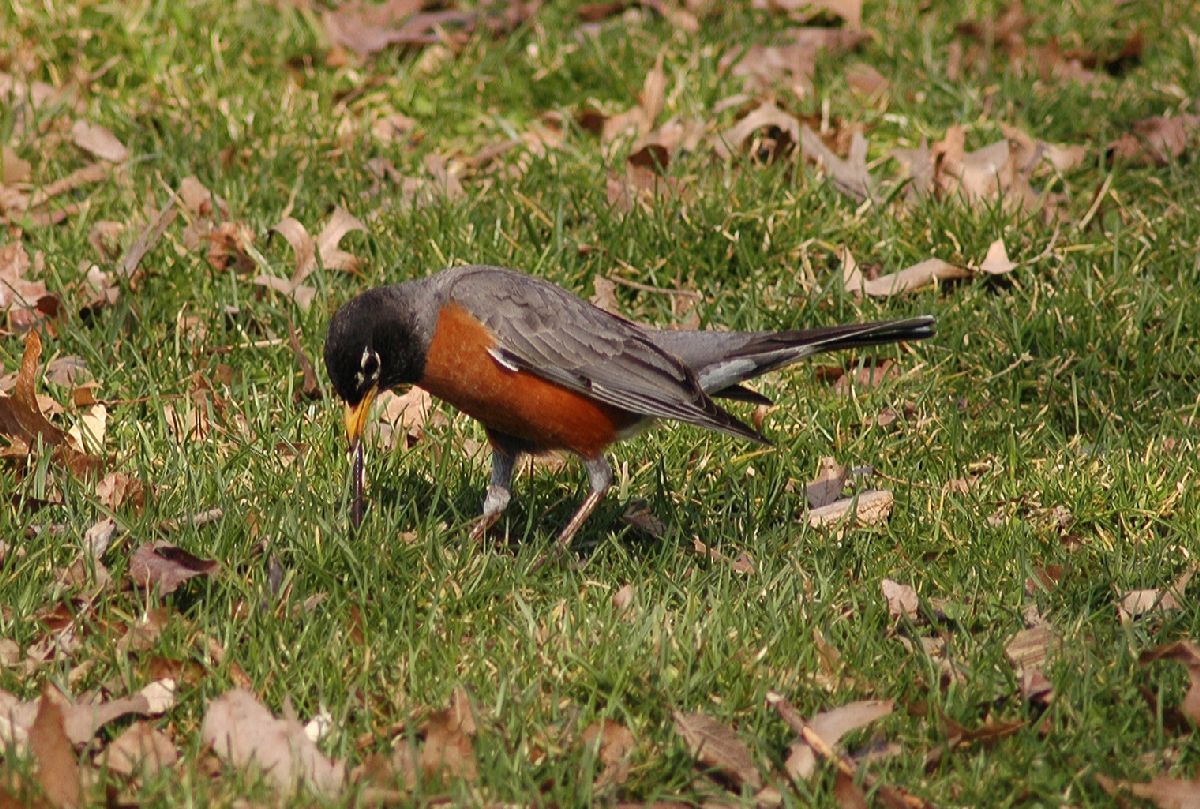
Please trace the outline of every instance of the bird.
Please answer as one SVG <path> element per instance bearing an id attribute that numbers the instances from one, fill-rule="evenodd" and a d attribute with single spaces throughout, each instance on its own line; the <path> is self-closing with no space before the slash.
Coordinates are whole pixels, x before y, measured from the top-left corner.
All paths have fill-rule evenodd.
<path id="1" fill-rule="evenodd" d="M 478 539 L 499 519 L 511 500 L 513 472 L 522 455 L 566 450 L 581 458 L 590 484 L 588 494 L 558 535 L 556 548 L 565 549 L 608 491 L 614 477 L 605 451 L 658 420 L 674 420 L 768 445 L 767 437 L 714 402 L 718 398 L 770 405 L 770 400 L 741 383 L 821 352 L 930 338 L 936 333 L 933 316 L 796 330 L 762 331 L 668 330 L 640 324 L 600 308 L 552 282 L 504 267 L 472 265 L 445 269 L 428 276 L 363 291 L 342 305 L 331 318 L 324 346 L 324 362 L 334 390 L 344 404 L 344 423 L 351 450 L 358 450 L 356 492 L 361 492 L 361 443 L 370 405 L 380 391 L 414 385 L 482 423 L 492 450 L 490 477 L 480 515 L 469 534 Z"/>

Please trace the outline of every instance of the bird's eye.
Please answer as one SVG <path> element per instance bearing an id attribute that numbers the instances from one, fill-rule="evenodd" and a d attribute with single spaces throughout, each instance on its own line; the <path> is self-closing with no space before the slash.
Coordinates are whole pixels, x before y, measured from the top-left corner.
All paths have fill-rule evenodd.
<path id="1" fill-rule="evenodd" d="M 380 368 L 380 364 L 378 355 L 368 347 L 364 351 L 360 361 L 360 366 L 363 376 L 367 379 L 373 379 L 378 376 Z"/>

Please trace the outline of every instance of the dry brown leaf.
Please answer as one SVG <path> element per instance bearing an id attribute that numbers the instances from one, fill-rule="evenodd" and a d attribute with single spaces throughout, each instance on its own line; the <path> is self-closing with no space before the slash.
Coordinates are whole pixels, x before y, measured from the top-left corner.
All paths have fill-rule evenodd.
<path id="1" fill-rule="evenodd" d="M 1042 705 L 1047 705 L 1052 701 L 1054 694 L 1053 684 L 1047 679 L 1039 667 L 1026 667 L 1020 673 L 1020 689 L 1023 701 L 1038 703 Z"/>
<path id="2" fill-rule="evenodd" d="M 1128 790 L 1137 797 L 1152 801 L 1159 809 L 1200 809 L 1200 779 L 1190 780 L 1177 779 L 1166 776 L 1158 776 L 1147 782 L 1138 782 L 1119 780 L 1097 773 L 1096 780 L 1108 794 L 1118 798 L 1121 790 Z"/>
<path id="3" fill-rule="evenodd" d="M 138 772 L 149 777 L 162 769 L 173 766 L 179 758 L 175 745 L 168 736 L 145 721 L 137 721 L 131 725 L 109 744 L 100 757 L 101 763 L 111 771 L 128 777 Z"/>
<path id="4" fill-rule="evenodd" d="M 751 8 L 783 13 L 798 21 L 805 21 L 826 13 L 841 18 L 848 28 L 856 30 L 862 26 L 862 0 L 752 0 Z"/>
<path id="5" fill-rule="evenodd" d="M 340 207 L 335 209 L 330 219 L 314 240 L 300 222 L 291 217 L 286 217 L 272 229 L 282 235 L 292 248 L 295 255 L 295 268 L 291 278 L 285 279 L 263 273 L 253 279 L 252 283 L 274 290 L 291 298 L 305 311 L 310 307 L 316 290 L 304 282 L 318 266 L 318 260 L 325 269 L 354 271 L 360 265 L 359 259 L 338 246 L 342 238 L 350 232 L 367 228 L 357 219 Z"/>
<path id="6" fill-rule="evenodd" d="M 141 262 L 161 239 L 166 230 L 178 215 L 179 211 L 173 195 L 168 200 L 141 232 L 138 237 L 128 248 L 122 258 L 118 270 L 118 275 L 136 281 L 142 274 L 140 268 Z"/>
<path id="7" fill-rule="evenodd" d="M 705 715 L 675 710 L 673 714 L 675 728 L 684 740 L 691 754 L 701 764 L 716 771 L 737 786 L 747 785 L 755 789 L 762 787 L 762 781 L 749 749 L 741 740 L 733 729 Z"/>
<path id="8" fill-rule="evenodd" d="M 1016 165 L 1030 171 L 1041 162 L 1047 163 L 1060 173 L 1066 173 L 1078 167 L 1087 158 L 1088 148 L 1082 145 L 1057 144 L 1035 139 L 1023 131 L 1015 127 L 1002 124 L 1001 128 L 1007 139 Z"/>
<path id="9" fill-rule="evenodd" d="M 1005 653 L 1018 673 L 1028 669 L 1043 667 L 1050 656 L 1061 645 L 1061 639 L 1058 633 L 1050 624 L 1042 622 L 1017 632 L 1008 642 L 1005 647 Z"/>
<path id="10" fill-rule="evenodd" d="M 308 356 L 300 342 L 293 322 L 289 322 L 288 328 L 289 336 L 289 345 L 302 373 L 302 387 L 294 393 L 297 399 L 302 398 L 310 400 L 318 400 L 322 398 L 322 392 L 315 368 L 312 361 Z"/>
<path id="11" fill-rule="evenodd" d="M 594 305 L 611 313 L 620 314 L 619 307 L 616 296 L 616 284 L 611 280 L 603 276 L 598 275 L 593 278 L 593 293 L 589 300 Z"/>
<path id="12" fill-rule="evenodd" d="M 205 237 L 208 243 L 206 256 L 210 266 L 218 270 L 226 270 L 231 268 L 240 273 L 247 273 L 256 266 L 250 252 L 255 240 L 255 233 L 244 222 L 224 221 L 215 225 Z"/>
<path id="13" fill-rule="evenodd" d="M 809 727 L 823 740 L 829 748 L 834 748 L 842 737 L 851 732 L 866 726 L 891 713 L 893 709 L 893 701 L 865 700 L 850 703 L 818 714 L 808 722 Z M 793 742 L 789 748 L 789 754 L 784 766 L 789 777 L 798 782 L 810 779 L 816 772 L 817 757 L 812 747 L 802 738 Z"/>
<path id="14" fill-rule="evenodd" d="M 20 184 L 29 182 L 32 176 L 32 167 L 30 163 L 22 158 L 9 146 L 5 143 L 0 150 L 0 185 L 9 185 Z"/>
<path id="15" fill-rule="evenodd" d="M 197 557 L 169 543 L 159 541 L 141 545 L 130 558 L 128 574 L 135 584 L 143 588 L 156 590 L 160 596 L 168 595 L 190 579 L 200 576 L 210 576 L 219 569 L 218 562 Z"/>
<path id="16" fill-rule="evenodd" d="M 0 246 L 0 313 L 7 312 L 16 326 L 18 321 L 26 328 L 58 308 L 57 298 L 49 293 L 44 282 L 27 277 L 34 266 L 21 242 L 17 241 Z"/>
<path id="17" fill-rule="evenodd" d="M 801 145 L 805 157 L 822 166 L 831 182 L 840 192 L 854 200 L 861 201 L 875 196 L 873 187 L 874 183 L 868 171 L 866 162 L 868 144 L 859 130 L 853 133 L 848 156 L 844 160 L 836 155 L 808 126 L 801 126 Z"/>
<path id="18" fill-rule="evenodd" d="M 303 784 L 326 797 L 340 792 L 345 780 L 344 763 L 326 758 L 305 732 L 303 724 L 293 719 L 278 719 L 251 693 L 243 689 L 234 689 L 211 701 L 206 710 L 201 730 L 202 738 L 226 764 L 236 767 L 257 767 L 282 790 L 290 791 Z"/>
<path id="19" fill-rule="evenodd" d="M 128 159 L 129 154 L 128 150 L 116 137 L 112 132 L 101 126 L 79 118 L 74 123 L 71 130 L 71 137 L 76 146 L 98 158 L 114 163 L 121 163 Z"/>
<path id="20" fill-rule="evenodd" d="M 733 76 L 742 78 L 748 92 L 752 94 L 768 92 L 777 85 L 785 85 L 797 96 L 803 97 L 811 93 L 811 79 L 818 55 L 823 52 L 838 52 L 852 49 L 867 38 L 863 33 L 843 29 L 816 27 L 797 27 L 786 32 L 787 41 L 777 45 L 755 44 L 746 49 L 737 49 L 722 57 L 719 64 L 722 70 L 729 69 Z"/>
<path id="21" fill-rule="evenodd" d="M 883 579 L 880 584 L 882 593 L 887 604 L 889 615 L 894 618 L 904 617 L 910 620 L 916 620 L 918 616 L 919 600 L 915 589 L 910 585 L 902 584 L 890 579 Z"/>
<path id="22" fill-rule="evenodd" d="M 101 505 L 107 509 L 115 511 L 128 501 L 135 510 L 140 510 L 144 504 L 144 488 L 140 480 L 124 472 L 115 471 L 107 473 L 96 485 L 95 493 Z"/>
<path id="23" fill-rule="evenodd" d="M 36 778 L 50 806 L 60 809 L 72 809 L 83 805 L 81 778 L 75 751 L 65 729 L 64 710 L 67 700 L 52 686 L 47 684 L 38 703 L 36 716 L 28 732 L 28 745 L 37 764 Z"/>
<path id="24" fill-rule="evenodd" d="M 1133 124 L 1133 131 L 1125 134 L 1111 142 L 1106 149 L 1109 160 L 1120 160 L 1149 165 L 1165 165 L 1181 157 L 1200 129 L 1200 115 L 1185 114 L 1173 117 L 1155 116 L 1141 120 Z"/>
<path id="25" fill-rule="evenodd" d="M 1162 613 L 1181 609 L 1185 591 L 1198 568 L 1194 566 L 1185 570 L 1171 586 L 1165 589 L 1153 588 L 1134 590 L 1124 594 L 1117 608 L 1119 617 L 1123 623 L 1155 612 Z"/>
<path id="26" fill-rule="evenodd" d="M 667 529 L 663 521 L 654 514 L 647 502 L 635 499 L 628 503 L 620 518 L 622 522 L 637 531 L 655 539 L 661 539 L 666 535 Z"/>
<path id="27" fill-rule="evenodd" d="M 860 62 L 847 67 L 845 73 L 846 80 L 851 89 L 858 93 L 870 97 L 881 95 L 889 89 L 890 83 L 879 71 L 867 64 Z"/>
<path id="28" fill-rule="evenodd" d="M 376 416 L 367 426 L 367 436 L 380 447 L 386 450 L 411 446 L 424 437 L 426 425 L 442 426 L 447 423 L 445 417 L 434 408 L 433 399 L 424 389 L 414 386 L 401 395 L 388 390 L 379 394 Z"/>
<path id="29" fill-rule="evenodd" d="M 731 159 L 734 154 L 741 151 L 752 135 L 764 128 L 773 133 L 772 138 L 777 144 L 771 151 L 772 156 L 778 157 L 789 148 L 788 144 L 796 144 L 800 142 L 800 134 L 801 124 L 796 117 L 784 112 L 772 103 L 766 102 L 742 118 L 739 122 L 716 137 L 713 145 L 718 156 L 725 160 Z M 779 134 L 786 136 L 786 140 L 781 144 Z"/>
<path id="30" fill-rule="evenodd" d="M 636 595 L 636 590 L 632 584 L 627 583 L 619 588 L 612 596 L 612 605 L 617 612 L 624 612 L 633 606 Z"/>
<path id="31" fill-rule="evenodd" d="M 469 695 L 460 685 L 453 691 L 449 707 L 433 713 L 424 723 L 422 729 L 424 740 L 420 756 L 420 766 L 426 777 L 435 778 L 439 777 L 456 778 L 471 781 L 477 780 L 478 772 L 474 750 L 473 738 L 477 730 Z"/>
<path id="32" fill-rule="evenodd" d="M 634 737 L 627 727 L 620 723 L 609 719 L 602 719 L 584 730 L 581 737 L 582 744 L 586 747 L 594 747 L 604 768 L 596 780 L 596 789 L 624 783 L 628 777 L 630 769 L 630 756 L 635 747 Z"/>
<path id="33" fill-rule="evenodd" d="M 335 46 L 349 49 L 362 57 L 375 53 L 393 45 L 422 46 L 436 44 L 442 36 L 439 32 L 444 28 L 455 27 L 470 31 L 476 26 L 475 13 L 460 10 L 422 11 L 425 5 L 424 0 L 392 0 L 376 5 L 352 0 L 322 12 L 322 21 L 328 38 Z"/>
<path id="34" fill-rule="evenodd" d="M 949 747 L 967 747 L 976 745 L 985 748 L 989 748 L 1001 740 L 1015 734 L 1026 726 L 1026 721 L 1021 719 L 1009 720 L 1000 720 L 990 717 L 976 728 L 968 728 L 948 717 L 942 716 L 943 731 L 947 735 Z"/>
<path id="35" fill-rule="evenodd" d="M 842 248 L 843 274 L 843 283 L 846 291 L 877 297 L 887 297 L 901 293 L 920 289 L 940 281 L 952 280 L 970 277 L 970 271 L 936 258 L 926 260 L 905 269 L 869 280 L 864 277 L 853 256 L 847 249 Z"/>
<path id="36" fill-rule="evenodd" d="M 27 336 L 22 361 L 11 396 L 0 396 L 0 434 L 19 445 L 23 454 L 31 452 L 40 441 L 44 446 L 52 449 L 54 459 L 68 468 L 72 473 L 80 475 L 98 472 L 103 465 L 103 459 L 86 453 L 71 445 L 68 433 L 50 423 L 43 413 L 35 389 L 42 346 L 37 331 L 30 331 Z"/>
<path id="37" fill-rule="evenodd" d="M 1181 664 L 1186 668 L 1189 679 L 1189 688 L 1179 708 L 1180 712 L 1196 725 L 1200 726 L 1200 646 L 1190 641 L 1180 641 L 1160 646 L 1142 653 L 1138 661 L 1144 664 L 1159 660 L 1172 660 Z"/>
<path id="38" fill-rule="evenodd" d="M 851 497 L 844 498 L 819 508 L 811 509 L 808 514 L 809 524 L 814 528 L 822 528 L 849 523 L 859 526 L 869 526 L 881 524 L 889 519 L 894 503 L 894 496 L 890 490 L 865 490 Z"/>
<path id="39" fill-rule="evenodd" d="M 29 197 L 28 204 L 28 209 L 35 209 L 41 207 L 57 196 L 73 191 L 84 186 L 99 182 L 108 177 L 112 170 L 111 164 L 106 162 L 90 164 L 74 171 L 63 177 L 40 188 Z"/>
<path id="40" fill-rule="evenodd" d="M 810 508 L 819 508 L 830 504 L 840 499 L 847 478 L 846 469 L 831 457 L 822 457 L 819 462 L 818 472 L 814 480 L 806 484 L 806 497 Z"/>
<path id="41" fill-rule="evenodd" d="M 978 269 L 982 272 L 992 275 L 1002 275 L 1011 272 L 1017 265 L 1008 258 L 1006 247 L 1002 239 L 997 239 L 990 245 L 986 255 Z"/>

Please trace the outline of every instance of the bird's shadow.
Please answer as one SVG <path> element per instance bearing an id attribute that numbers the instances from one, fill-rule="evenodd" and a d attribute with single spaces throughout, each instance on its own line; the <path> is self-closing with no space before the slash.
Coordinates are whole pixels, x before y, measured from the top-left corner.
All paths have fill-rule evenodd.
<path id="1" fill-rule="evenodd" d="M 626 553 L 636 556 L 649 555 L 661 550 L 664 545 L 682 544 L 696 515 L 673 503 L 661 486 L 656 486 L 649 499 L 638 497 L 626 502 L 611 494 L 602 500 L 571 541 L 572 554 L 585 561 L 607 542 L 616 540 Z M 559 534 L 587 495 L 587 486 L 581 481 L 568 481 L 566 475 L 539 475 L 521 471 L 515 479 L 510 503 L 500 520 L 488 532 L 484 547 L 514 554 L 531 544 L 539 551 L 552 550 Z M 435 522 L 449 526 L 452 538 L 456 532 L 465 541 L 482 508 L 487 479 L 453 481 L 439 490 L 417 471 L 404 468 L 388 475 L 385 483 L 381 482 L 368 502 L 368 520 L 372 510 L 381 512 L 407 507 Z M 649 531 L 630 524 L 622 518 L 630 504 L 647 505 L 651 514 L 666 526 L 677 526 L 676 530 Z"/>

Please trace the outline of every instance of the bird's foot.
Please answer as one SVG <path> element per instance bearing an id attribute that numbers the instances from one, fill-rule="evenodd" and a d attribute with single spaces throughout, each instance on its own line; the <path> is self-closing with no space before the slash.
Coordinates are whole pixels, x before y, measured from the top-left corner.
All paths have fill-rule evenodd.
<path id="1" fill-rule="evenodd" d="M 469 535 L 470 540 L 477 542 L 482 542 L 485 538 L 488 531 L 500 519 L 500 513 L 495 514 L 485 514 L 475 520 L 470 530 Z"/>

